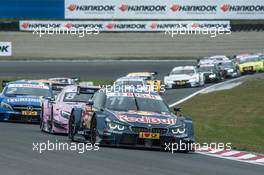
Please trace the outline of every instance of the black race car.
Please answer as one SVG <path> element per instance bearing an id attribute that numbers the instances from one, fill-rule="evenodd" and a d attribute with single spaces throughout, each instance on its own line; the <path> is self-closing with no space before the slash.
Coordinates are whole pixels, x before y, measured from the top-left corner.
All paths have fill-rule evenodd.
<path id="1" fill-rule="evenodd" d="M 202 64 L 198 65 L 198 71 L 201 73 L 203 73 L 205 79 L 205 83 L 218 82 L 224 80 L 226 76 L 226 71 L 222 69 L 221 69 L 219 65 L 215 63 L 216 64 Z"/>
<path id="2" fill-rule="evenodd" d="M 139 147 L 148 148 L 156 148 L 160 149 L 169 144 L 179 144 L 179 148 L 182 144 L 189 145 L 194 142 L 194 134 L 192 120 L 191 118 L 180 116 L 173 114 L 160 96 L 156 93 L 144 93 L 142 92 L 138 93 L 108 92 L 100 90 L 93 96 L 93 108 L 94 112 L 86 111 L 85 108 L 74 108 L 69 119 L 69 137 L 72 141 L 76 141 L 76 139 L 82 137 L 94 144 L 117 146 Z M 190 151 L 189 147 L 185 147 L 184 150 L 179 150 L 186 152 Z M 85 119 L 88 113 L 90 114 L 90 119 Z"/>

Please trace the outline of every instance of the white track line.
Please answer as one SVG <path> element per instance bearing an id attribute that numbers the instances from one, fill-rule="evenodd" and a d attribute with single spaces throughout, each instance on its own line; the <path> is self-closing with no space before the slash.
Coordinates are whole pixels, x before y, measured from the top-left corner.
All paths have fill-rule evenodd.
<path id="1" fill-rule="evenodd" d="M 169 105 L 169 107 L 172 107 L 184 102 L 193 97 L 201 93 L 202 93 L 202 92 L 215 87 L 225 84 L 235 81 L 246 78 L 247 77 L 249 76 L 243 76 L 241 77 L 229 80 L 219 83 L 213 85 L 202 89 L 198 91 L 197 91 L 194 93 L 176 102 Z"/>

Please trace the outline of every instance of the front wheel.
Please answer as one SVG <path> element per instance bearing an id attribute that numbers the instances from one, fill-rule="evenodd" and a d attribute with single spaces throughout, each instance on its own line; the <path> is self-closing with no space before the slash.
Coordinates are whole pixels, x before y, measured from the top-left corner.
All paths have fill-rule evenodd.
<path id="1" fill-rule="evenodd" d="M 40 130 L 43 131 L 44 131 L 44 120 L 43 122 L 44 118 L 43 113 L 44 115 L 43 109 L 43 105 L 41 108 L 40 121 Z"/>
<path id="2" fill-rule="evenodd" d="M 91 124 L 91 142 L 94 146 L 95 143 L 99 143 L 100 139 L 98 132 L 97 125 L 96 117 L 93 117 Z"/>
<path id="3" fill-rule="evenodd" d="M 69 121 L 69 125 L 68 136 L 71 141 L 75 142 L 74 136 L 76 131 L 76 128 L 74 115 L 70 115 Z"/>
<path id="4" fill-rule="evenodd" d="M 53 133 L 53 123 L 54 125 L 53 117 L 54 119 L 53 114 L 53 107 L 51 108 L 51 112 L 50 121 L 48 122 L 49 124 L 48 125 L 48 129 L 49 133 Z"/>

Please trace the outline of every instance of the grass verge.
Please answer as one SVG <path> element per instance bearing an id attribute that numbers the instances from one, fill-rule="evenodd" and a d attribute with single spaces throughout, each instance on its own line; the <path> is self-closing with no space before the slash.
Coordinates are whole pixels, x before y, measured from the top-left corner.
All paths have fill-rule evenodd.
<path id="1" fill-rule="evenodd" d="M 225 90 L 197 96 L 186 102 L 181 105 L 186 115 L 192 116 L 194 123 L 196 138 L 197 142 L 202 143 L 232 143 L 232 148 L 235 149 L 264 153 L 264 83 L 263 79 L 249 79 L 241 85 L 230 90 Z"/>

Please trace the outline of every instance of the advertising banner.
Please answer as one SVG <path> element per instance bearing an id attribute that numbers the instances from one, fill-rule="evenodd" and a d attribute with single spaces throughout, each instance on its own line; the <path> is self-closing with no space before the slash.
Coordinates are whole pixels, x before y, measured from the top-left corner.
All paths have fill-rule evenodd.
<path id="1" fill-rule="evenodd" d="M 176 19 L 174 20 L 181 19 L 237 19 L 264 19 L 264 0 L 218 0 L 217 1 L 207 0 L 200 1 L 194 0 L 163 0 L 161 1 L 157 0 L 153 1 L 147 0 L 96 0 L 98 1 L 90 0 L 65 0 L 65 18 L 68 19 Z"/>
<path id="2" fill-rule="evenodd" d="M 226 31 L 230 30 L 230 21 L 20 21 L 19 28 L 20 26 L 20 31 L 48 30 L 70 30 L 74 28 L 78 29 L 83 28 L 89 28 L 94 31 L 107 31 L 111 32 L 111 31 L 115 32 L 122 31 L 127 32 L 125 31 L 138 32 L 142 31 L 145 32 L 154 32 L 165 31 L 172 28 L 180 30 L 184 30 L 189 29 L 187 30 L 193 31 L 200 27 L 201 30 L 205 29 L 216 28 L 220 28 Z"/>
<path id="3" fill-rule="evenodd" d="M 12 56 L 12 43 L 10 42 L 4 42 L 0 41 L 0 56 Z"/>

